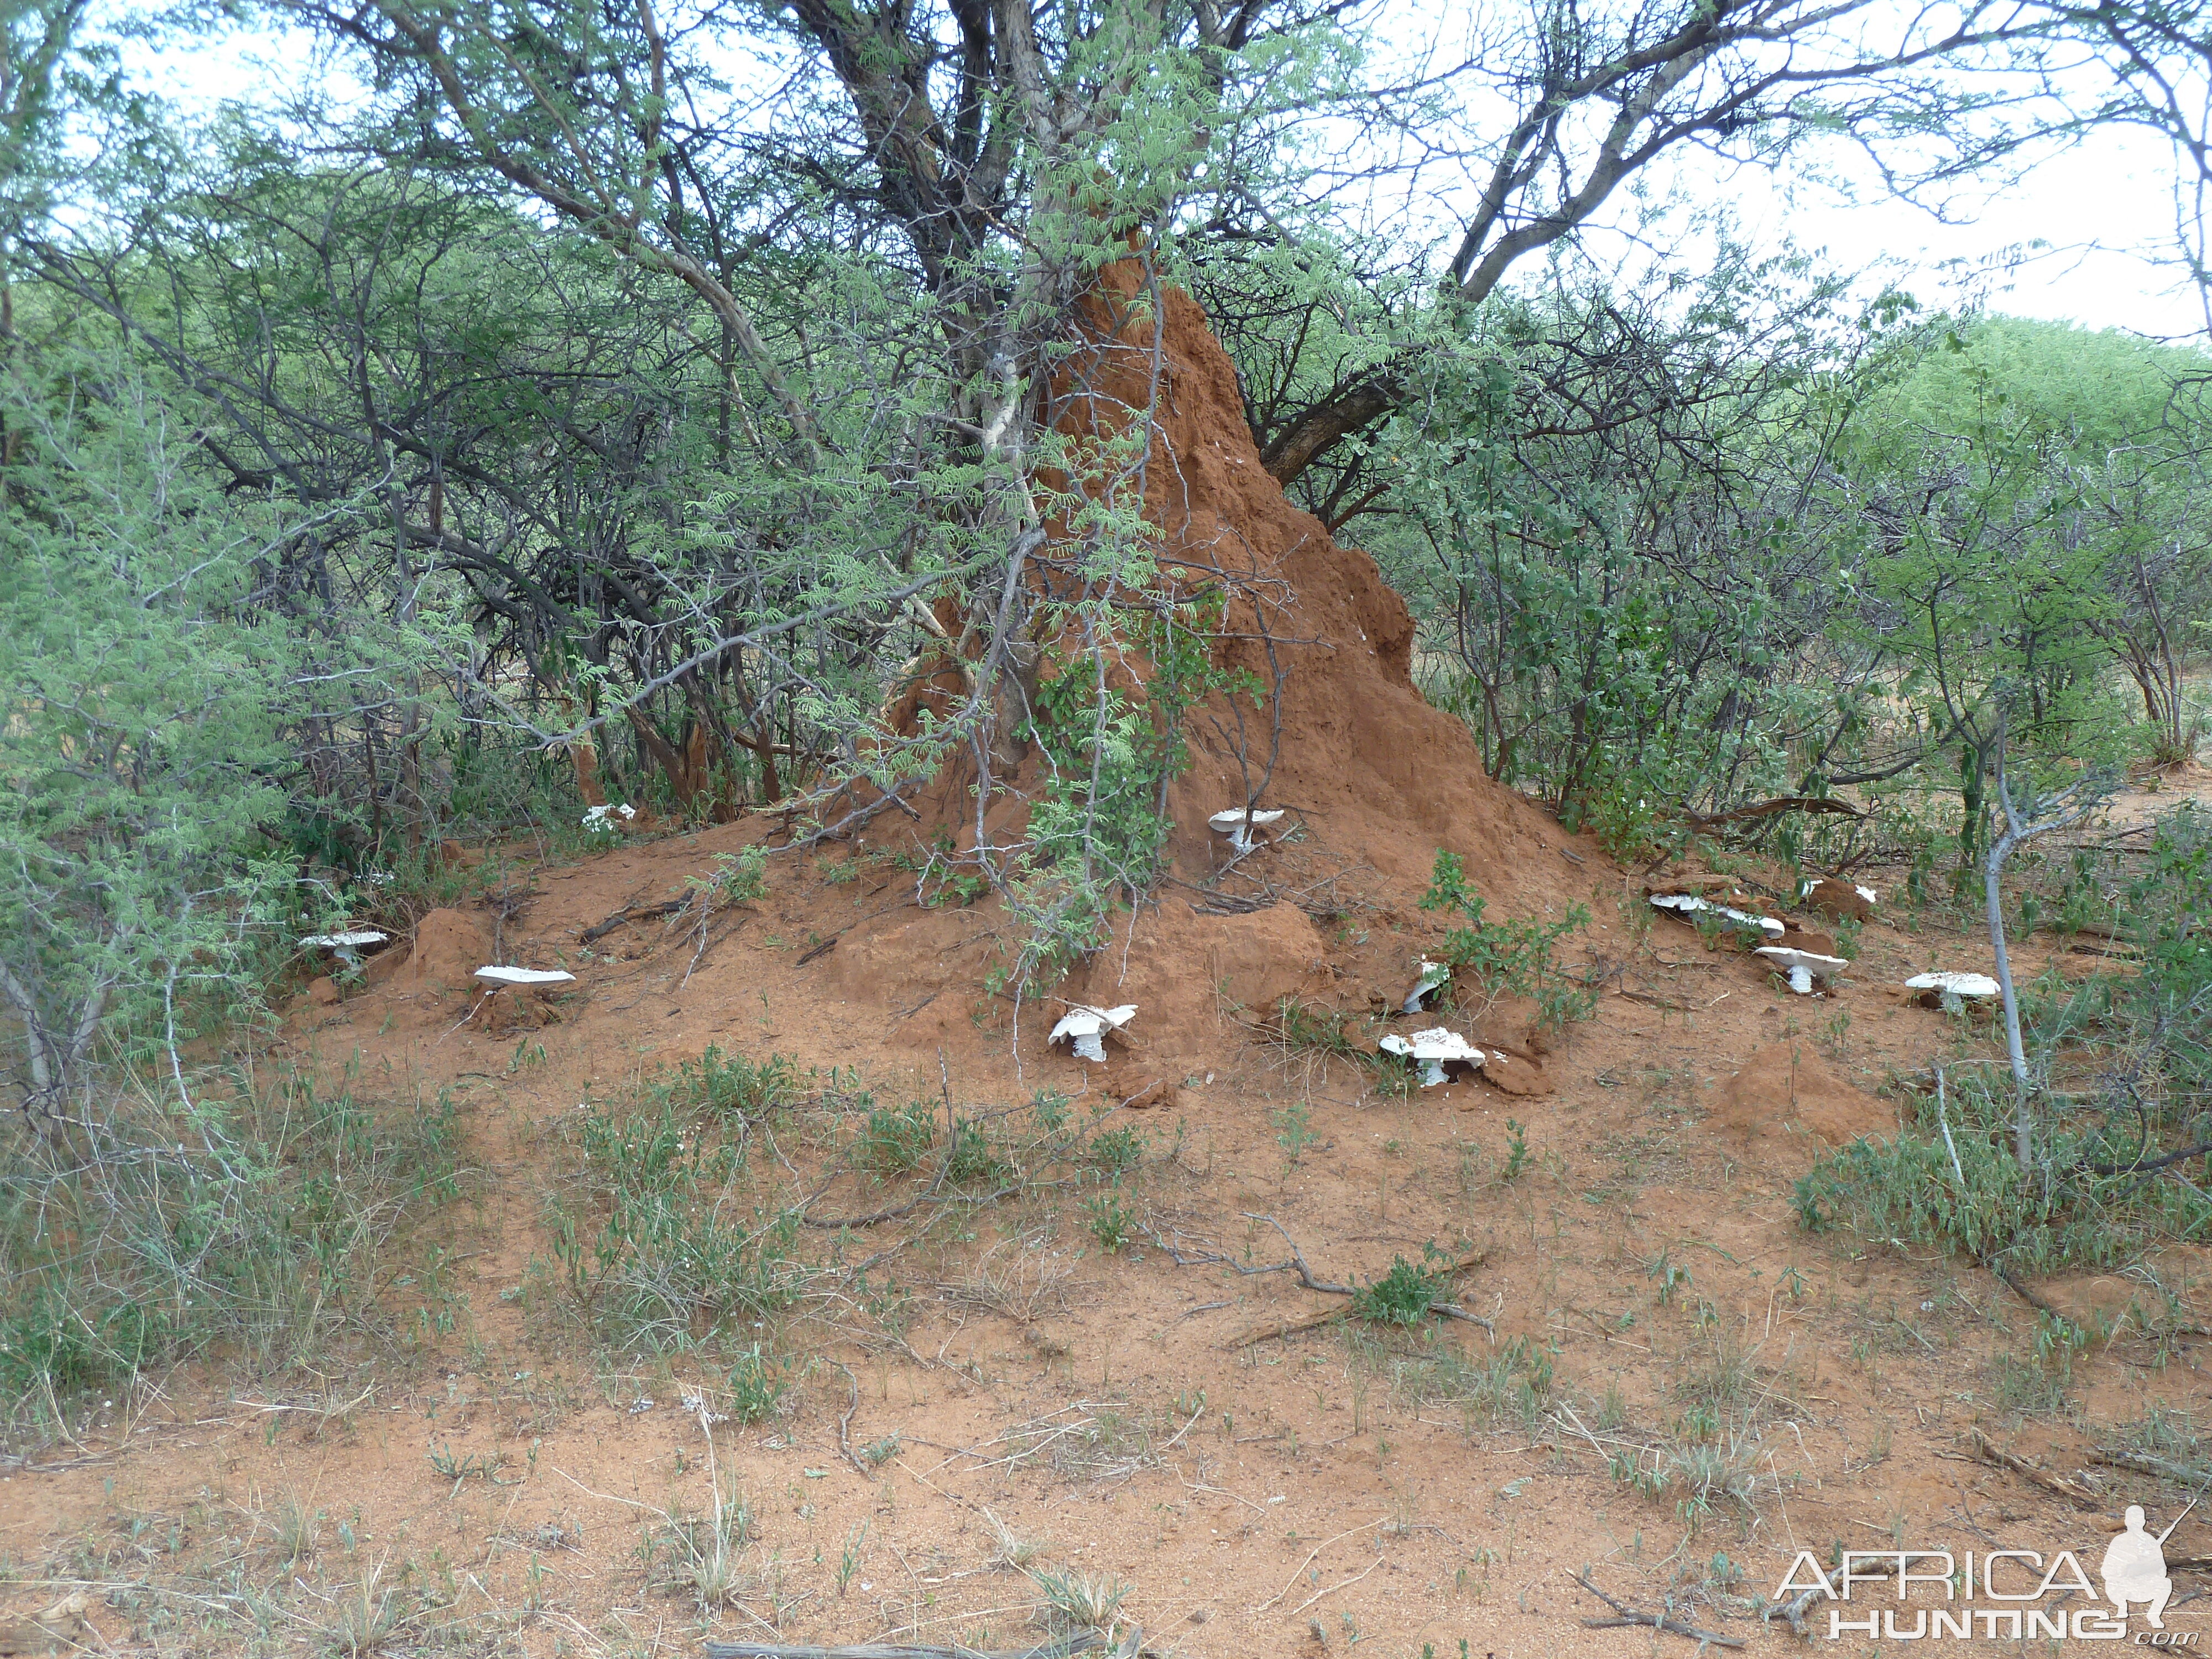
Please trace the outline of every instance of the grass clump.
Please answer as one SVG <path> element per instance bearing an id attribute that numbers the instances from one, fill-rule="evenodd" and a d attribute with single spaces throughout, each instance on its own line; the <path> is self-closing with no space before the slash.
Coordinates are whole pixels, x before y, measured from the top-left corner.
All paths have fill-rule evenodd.
<path id="1" fill-rule="evenodd" d="M 854 1165 L 882 1176 L 908 1174 L 921 1165 L 937 1140 L 937 1127 L 933 1106 L 925 1101 L 917 1101 L 902 1109 L 878 1108 L 870 1111 L 860 1126 L 851 1155 Z"/>
<path id="2" fill-rule="evenodd" d="M 662 1352 L 687 1349 L 720 1336 L 739 1322 L 762 1319 L 792 1304 L 806 1272 L 796 1254 L 799 1218 L 788 1206 L 758 1200 L 745 1205 L 732 1194 L 748 1163 L 744 1121 L 693 1122 L 665 1095 L 650 1106 L 632 1111 L 587 1110 L 574 1132 L 585 1160 L 582 1189 L 556 1196 L 549 1208 L 552 1263 L 536 1263 L 532 1280 L 544 1300 L 617 1349 Z"/>
<path id="3" fill-rule="evenodd" d="M 78 1129 L 68 1147 L 25 1135 L 0 1141 L 0 1392 L 13 1413 L 33 1414 L 76 1392 L 125 1382 L 142 1370 L 216 1354 L 264 1370 L 350 1343 L 390 1341 L 400 1334 L 374 1298 L 395 1252 L 418 1223 L 458 1198 L 453 1103 L 449 1096 L 371 1109 L 348 1092 L 325 1094 L 303 1077 L 234 1077 L 183 1107 L 135 1086 L 117 1091 L 104 1118 Z M 415 1275 L 417 1288 L 437 1292 L 435 1262 Z"/>
<path id="4" fill-rule="evenodd" d="M 1404 1328 L 1418 1325 L 1427 1317 L 1431 1304 L 1450 1300 L 1449 1288 L 1442 1276 L 1427 1266 L 1416 1265 L 1398 1255 L 1382 1277 L 1354 1291 L 1352 1306 L 1355 1316 L 1372 1323 Z M 1434 1245 L 1429 1247 L 1433 1261 Z"/>

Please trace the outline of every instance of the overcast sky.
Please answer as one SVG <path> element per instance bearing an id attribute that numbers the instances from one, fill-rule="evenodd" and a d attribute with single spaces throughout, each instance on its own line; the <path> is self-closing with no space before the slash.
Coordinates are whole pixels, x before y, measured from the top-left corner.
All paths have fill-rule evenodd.
<path id="1" fill-rule="evenodd" d="M 2173 337 L 2203 334 L 2203 307 L 2193 288 L 2156 263 L 2172 240 L 2175 160 L 2166 144 L 2141 131 L 2105 129 L 2036 166 L 2018 186 L 1948 204 L 1949 223 L 1865 185 L 1853 204 L 1829 188 L 1747 168 L 1717 174 L 1704 156 L 1686 155 L 1662 185 L 1693 204 L 1707 202 L 1735 214 L 1740 231 L 1756 246 L 1786 235 L 1845 270 L 1880 269 L 1880 280 L 1902 286 L 1926 304 L 1948 307 L 1973 299 L 2002 313 Z M 306 68 L 306 54 L 296 41 L 233 33 L 223 39 L 130 52 L 130 73 L 188 112 L 208 111 L 222 100 L 257 100 Z"/>

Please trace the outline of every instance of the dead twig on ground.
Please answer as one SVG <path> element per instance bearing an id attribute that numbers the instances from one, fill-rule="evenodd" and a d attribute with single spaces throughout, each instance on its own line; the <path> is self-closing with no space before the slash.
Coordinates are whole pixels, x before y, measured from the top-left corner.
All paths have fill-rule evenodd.
<path id="1" fill-rule="evenodd" d="M 2181 1464 L 2146 1453 L 2118 1448 L 2097 1447 L 2093 1453 L 2094 1461 L 2103 1465 L 2148 1474 L 2194 1488 L 2212 1480 L 2212 1472 L 2202 1468 Z"/>
<path id="2" fill-rule="evenodd" d="M 969 1648 L 898 1644 L 830 1647 L 746 1642 L 705 1642 L 707 1659 L 1069 1659 L 1073 1656 L 1103 1650 L 1106 1640 L 1097 1632 L 1087 1632 L 1024 1650 L 983 1653 Z M 1141 1648 L 1141 1633 L 1133 1632 L 1111 1652 L 1126 1659 L 1133 1659 Z"/>
<path id="3" fill-rule="evenodd" d="M 1583 1571 L 1571 1575 L 1581 1586 L 1613 1609 L 1616 1616 L 1607 1619 L 1585 1619 L 1581 1621 L 1586 1629 L 1639 1627 L 1673 1633 L 1701 1644 L 1740 1650 L 1747 1645 L 1742 1639 L 1707 1631 L 1664 1614 L 1645 1613 L 1630 1607 L 1596 1587 Z"/>
<path id="4" fill-rule="evenodd" d="M 579 944 L 587 946 L 631 921 L 661 918 L 681 912 L 688 907 L 690 900 L 685 898 L 649 905 L 629 908 L 616 912 L 600 923 L 584 931 L 580 936 Z"/>
<path id="5" fill-rule="evenodd" d="M 2094 1492 L 2080 1483 L 2043 1468 L 2027 1459 L 1995 1445 L 1978 1426 L 1971 1430 L 1971 1443 L 1975 1455 L 1984 1462 L 2018 1474 L 2045 1490 L 2086 1506 L 2102 1507 L 2103 1500 Z"/>
<path id="6" fill-rule="evenodd" d="M 1315 1274 L 1296 1240 L 1273 1216 L 1245 1213 L 1245 1219 L 1265 1223 L 1274 1229 L 1291 1248 L 1290 1261 L 1262 1267 L 1244 1267 L 1213 1253 L 1209 1259 L 1231 1266 L 1244 1274 L 1287 1270 L 1295 1272 L 1304 1287 L 1319 1292 L 1351 1297 L 1358 1294 L 1356 1287 L 1321 1279 Z M 1242 1333 L 1224 1344 L 1224 1350 L 1233 1351 L 1263 1341 L 1309 1330 L 1346 1316 L 1348 1310 L 1329 1310 L 1317 1315 L 1305 1316 Z M 1431 1301 L 1426 1311 L 1493 1329 L 1492 1322 L 1449 1301 Z M 1486 1248 L 1475 1249 L 1439 1267 L 1437 1277 L 1446 1279 L 1486 1260 Z M 1162 1246 L 1182 1266 L 1208 1258 L 1194 1256 L 1188 1262 L 1163 1243 Z"/>
<path id="7" fill-rule="evenodd" d="M 839 1422 L 838 1434 L 841 1454 L 865 1477 L 872 1478 L 872 1470 L 853 1449 L 849 1437 L 849 1425 L 859 1404 L 859 1392 L 856 1376 L 850 1367 L 838 1361 L 839 1368 L 844 1374 L 848 1384 L 848 1403 Z"/>

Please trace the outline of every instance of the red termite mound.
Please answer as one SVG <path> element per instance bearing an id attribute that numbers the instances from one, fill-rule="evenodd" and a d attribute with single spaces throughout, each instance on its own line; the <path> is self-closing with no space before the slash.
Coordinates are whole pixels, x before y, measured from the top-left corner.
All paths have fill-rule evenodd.
<path id="1" fill-rule="evenodd" d="M 1487 777 L 1475 741 L 1460 721 L 1427 704 L 1412 684 L 1413 617 L 1365 551 L 1339 546 L 1318 520 L 1293 506 L 1262 464 L 1244 418 L 1232 364 L 1192 298 L 1172 286 L 1149 289 L 1143 266 L 1133 259 L 1107 268 L 1078 312 L 1086 345 L 1062 371 L 1054 416 L 1064 433 L 1122 428 L 1152 395 L 1157 344 L 1162 391 L 1144 495 L 1146 516 L 1164 532 L 1160 562 L 1221 574 L 1236 592 L 1224 626 L 1230 635 L 1272 636 L 1274 663 L 1256 637 L 1225 641 L 1218 657 L 1271 686 L 1283 667 L 1279 756 L 1259 806 L 1290 806 L 1339 854 L 1369 865 L 1390 884 L 1425 878 L 1437 848 L 1455 850 L 1494 908 L 1526 915 L 1589 893 L 1590 883 L 1553 850 L 1564 842 L 1559 825 L 1519 795 Z M 1244 804 L 1246 773 L 1256 783 L 1267 769 L 1271 714 L 1246 706 L 1241 769 L 1226 705 L 1218 699 L 1188 725 L 1193 764 L 1170 792 L 1178 871 L 1203 876 L 1218 860 L 1206 816 Z M 930 823 L 973 841 L 974 765 L 957 760 L 914 799 Z M 923 702 L 947 707 L 959 684 L 949 669 L 902 702 L 900 716 Z M 1024 765 L 1003 812 L 1015 813 L 1035 775 Z"/>
<path id="2" fill-rule="evenodd" d="M 1209 814 L 1245 805 L 1247 775 L 1256 784 L 1277 754 L 1257 808 L 1287 807 L 1304 831 L 1296 848 L 1271 848 L 1240 864 L 1228 891 L 1338 881 L 1320 900 L 1223 917 L 1203 896 L 1171 887 L 1061 993 L 1073 999 L 1152 1001 L 1145 1023 L 1157 1031 L 1189 1023 L 1160 1005 L 1190 1001 L 1193 989 L 1256 1010 L 1310 982 L 1325 944 L 1304 913 L 1355 895 L 1400 906 L 1423 888 L 1439 848 L 1457 853 L 1494 917 L 1554 914 L 1591 896 L 1605 860 L 1529 801 L 1486 775 L 1476 742 L 1460 721 L 1427 704 L 1412 683 L 1413 618 L 1365 551 L 1339 546 L 1316 519 L 1294 507 L 1263 465 L 1244 418 L 1233 367 L 1196 303 L 1179 289 L 1152 286 L 1139 262 L 1109 266 L 1078 312 L 1086 343 L 1060 374 L 1053 415 L 1059 430 L 1075 434 L 1122 430 L 1161 387 L 1144 496 L 1146 517 L 1164 532 L 1160 562 L 1231 586 L 1220 659 L 1272 686 L 1283 668 L 1279 738 L 1267 711 L 1244 706 L 1242 763 L 1228 700 L 1217 697 L 1188 723 L 1192 764 L 1169 793 L 1175 875 L 1188 884 L 1205 881 L 1229 858 L 1226 845 L 1206 828 Z M 974 763 L 957 759 L 914 799 L 923 835 L 948 830 L 963 848 L 975 841 Z M 1003 842 L 1018 826 L 1036 781 L 1034 760 L 1018 769 L 988 817 L 991 838 Z M 902 718 L 921 705 L 951 706 L 959 678 L 940 661 L 937 678 L 915 687 L 895 710 Z"/>

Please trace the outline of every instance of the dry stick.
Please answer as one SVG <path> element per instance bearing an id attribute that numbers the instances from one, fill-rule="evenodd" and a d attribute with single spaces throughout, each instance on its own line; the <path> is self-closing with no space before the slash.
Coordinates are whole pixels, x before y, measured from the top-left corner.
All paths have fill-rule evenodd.
<path id="1" fill-rule="evenodd" d="M 1595 1586 L 1583 1571 L 1571 1575 L 1586 1589 L 1614 1610 L 1616 1617 L 1609 1619 L 1586 1619 L 1581 1621 L 1586 1629 L 1637 1627 L 1662 1631 L 1698 1642 L 1733 1649 L 1741 1649 L 1747 1645 L 1742 1639 L 1706 1631 L 1663 1614 L 1643 1613 L 1627 1607 Z"/>
<path id="2" fill-rule="evenodd" d="M 2018 1474 L 2048 1491 L 2081 1505 L 2101 1508 L 2104 1501 L 2086 1486 L 2046 1470 L 2024 1458 L 1996 1446 L 1978 1426 L 1971 1430 L 1973 1451 L 1984 1461 Z"/>
<path id="3" fill-rule="evenodd" d="M 983 1653 L 964 1647 L 874 1644 L 831 1648 L 773 1644 L 708 1641 L 704 1644 L 708 1659 L 1061 1659 L 1094 1650 L 1103 1644 L 1097 1632 L 1085 1632 L 1077 1636 L 1019 1650 Z"/>
<path id="4" fill-rule="evenodd" d="M 664 917 L 679 912 L 687 908 L 690 902 L 687 898 L 618 911 L 600 923 L 580 934 L 579 943 L 588 946 L 629 921 Z"/>
<path id="5" fill-rule="evenodd" d="M 1353 1287 L 1319 1279 L 1306 1261 L 1297 1242 L 1273 1216 L 1244 1212 L 1247 1220 L 1265 1222 L 1283 1237 L 1291 1249 L 1291 1261 L 1265 1268 L 1237 1270 L 1241 1273 L 1279 1271 L 1285 1266 L 1295 1271 L 1304 1287 L 1322 1293 L 1352 1297 L 1358 1294 Z M 1260 1328 L 1241 1334 L 1223 1345 L 1225 1351 L 1234 1351 L 1262 1341 L 1308 1330 L 1346 1316 L 1343 1310 L 1331 1310 L 1316 1316 L 1302 1316 L 1286 1322 Z M 1491 1320 L 1471 1313 L 1454 1303 L 1431 1302 L 1426 1311 L 1480 1325 L 1486 1330 L 1495 1330 Z M 1440 1276 L 1447 1279 L 1486 1260 L 1487 1248 L 1475 1249 L 1443 1267 Z"/>
<path id="6" fill-rule="evenodd" d="M 1382 1558 L 1379 1558 L 1360 1574 L 1335 1584 L 1324 1588 L 1310 1597 L 1289 1615 L 1294 1618 L 1324 1597 L 1363 1579 L 1383 1564 Z"/>
<path id="7" fill-rule="evenodd" d="M 848 1382 L 848 1406 L 840 1419 L 838 1431 L 841 1453 L 865 1477 L 872 1477 L 872 1472 L 852 1449 L 848 1431 L 850 1421 L 856 1412 L 859 1401 L 857 1380 L 850 1367 L 841 1362 L 836 1362 Z"/>
<path id="8" fill-rule="evenodd" d="M 1255 1615 L 1264 1613 L 1284 1599 L 1297 1584 L 1300 1577 L 1324 1550 L 1343 1539 L 1382 1524 L 1389 1517 L 1385 1516 L 1341 1532 L 1316 1546 L 1293 1572 L 1281 1590 L 1251 1610 Z"/>

